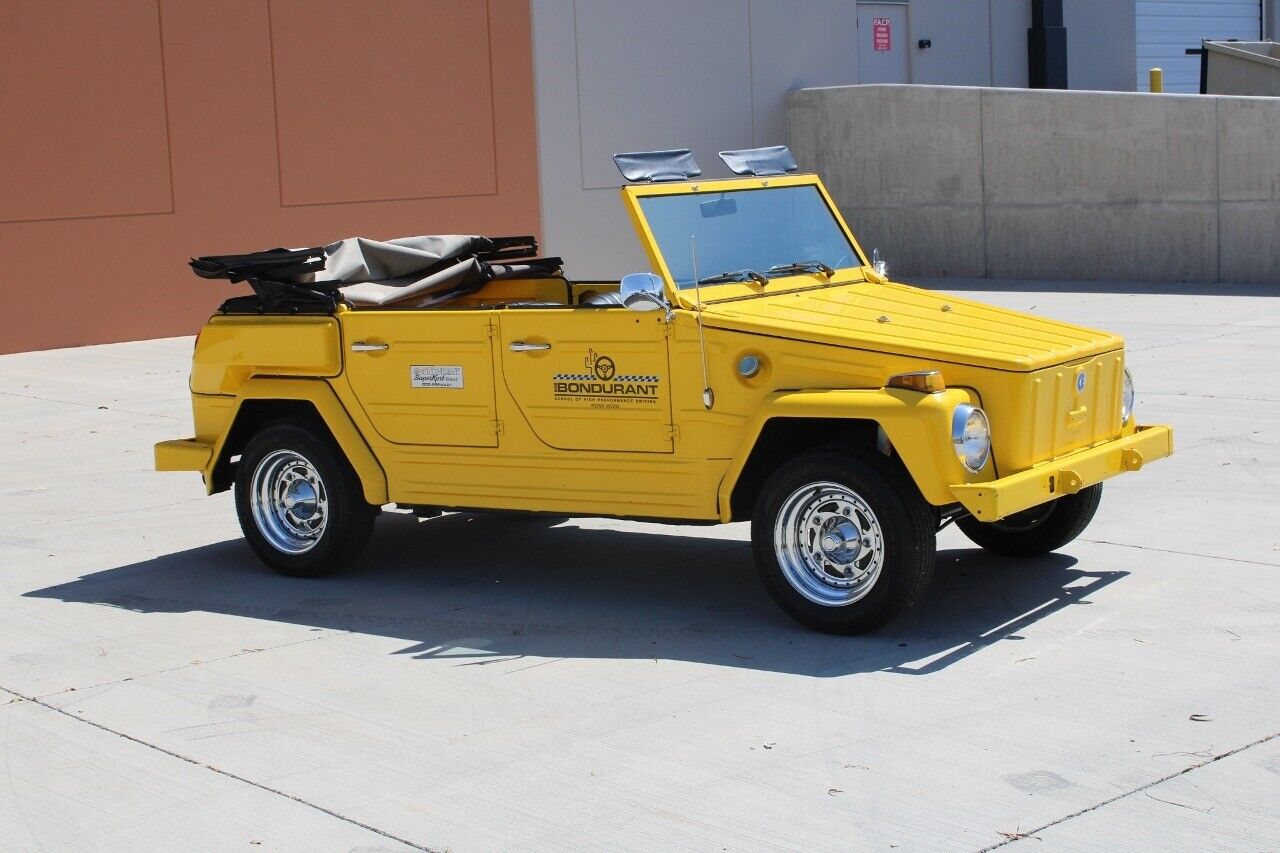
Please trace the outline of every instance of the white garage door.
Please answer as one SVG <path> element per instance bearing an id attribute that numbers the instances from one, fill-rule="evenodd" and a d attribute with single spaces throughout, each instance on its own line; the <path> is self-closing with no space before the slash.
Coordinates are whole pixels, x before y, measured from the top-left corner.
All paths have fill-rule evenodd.
<path id="1" fill-rule="evenodd" d="M 1235 39 L 1255 41 L 1261 37 L 1261 0 L 1136 0 L 1137 69 L 1137 90 L 1149 91 L 1149 68 L 1158 67 L 1164 69 L 1164 88 L 1166 92 L 1194 93 L 1199 91 L 1200 60 L 1198 56 L 1186 56 L 1186 48 L 1199 48 L 1202 39 Z"/>

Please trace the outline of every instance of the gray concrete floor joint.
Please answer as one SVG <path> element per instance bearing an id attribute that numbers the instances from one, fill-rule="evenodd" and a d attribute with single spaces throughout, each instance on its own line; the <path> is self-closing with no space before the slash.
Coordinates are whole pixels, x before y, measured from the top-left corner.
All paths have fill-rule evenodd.
<path id="1" fill-rule="evenodd" d="M 34 704 L 72 720 L 124 739 L 135 744 L 283 798 L 406 846 L 427 853 L 441 853 L 445 852 L 419 844 L 310 801 L 240 775 L 206 763 L 70 712 L 34 696 L 29 696 L 0 684 L 0 690 L 20 700 Z"/>
<path id="2" fill-rule="evenodd" d="M 1280 737 L 1280 732 L 1275 732 L 1225 752 L 1224 752 L 1128 790 L 1087 807 L 1061 817 L 1025 832 L 1017 831 L 1008 834 L 1004 840 L 979 849 L 976 853 L 985 853 L 1024 840 L 1038 840 L 1036 834 L 1139 793 L 1143 793 L 1159 785 L 1224 759 L 1231 757 Z"/>

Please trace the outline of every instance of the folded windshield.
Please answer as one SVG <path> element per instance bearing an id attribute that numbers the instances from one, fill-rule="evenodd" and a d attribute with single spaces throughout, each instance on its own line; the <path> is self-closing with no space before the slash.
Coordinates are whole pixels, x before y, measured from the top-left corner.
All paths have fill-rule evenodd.
<path id="1" fill-rule="evenodd" d="M 815 186 L 805 185 L 707 193 L 647 196 L 638 201 L 665 262 L 679 288 L 694 286 L 692 240 L 696 240 L 697 267 L 705 285 L 709 277 L 727 281 L 741 279 L 718 276 L 719 271 L 768 270 L 770 277 L 812 271 L 827 274 L 827 270 L 862 266 L 858 255 Z"/>

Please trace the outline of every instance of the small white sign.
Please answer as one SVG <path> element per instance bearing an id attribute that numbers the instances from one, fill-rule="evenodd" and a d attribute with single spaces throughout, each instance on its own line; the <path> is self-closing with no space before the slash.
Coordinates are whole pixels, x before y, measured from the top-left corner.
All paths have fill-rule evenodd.
<path id="1" fill-rule="evenodd" d="M 456 365 L 411 365 L 411 385 L 415 388 L 464 388 L 463 367 Z"/>

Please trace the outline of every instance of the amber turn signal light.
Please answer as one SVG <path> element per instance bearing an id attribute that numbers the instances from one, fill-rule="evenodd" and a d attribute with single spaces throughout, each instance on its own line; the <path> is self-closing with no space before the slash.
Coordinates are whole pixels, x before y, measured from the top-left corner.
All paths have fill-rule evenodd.
<path id="1" fill-rule="evenodd" d="M 940 371 L 933 370 L 907 373 L 896 375 L 890 378 L 885 387 L 899 388 L 929 394 L 945 391 L 946 386 Z"/>

